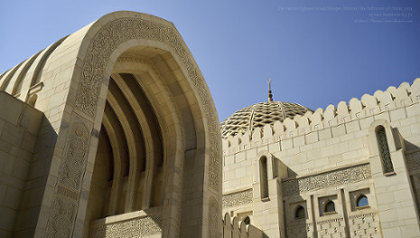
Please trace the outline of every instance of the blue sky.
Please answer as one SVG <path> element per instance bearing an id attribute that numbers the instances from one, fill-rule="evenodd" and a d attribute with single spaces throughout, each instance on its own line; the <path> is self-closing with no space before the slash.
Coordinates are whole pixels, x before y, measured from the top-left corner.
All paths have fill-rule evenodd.
<path id="1" fill-rule="evenodd" d="M 275 100 L 299 103 L 312 109 L 325 108 L 329 104 L 337 105 L 339 101 L 348 101 L 353 97 L 359 98 L 365 93 L 373 94 L 376 89 L 384 90 L 389 86 L 396 86 L 405 81 L 412 83 L 415 78 L 420 77 L 420 0 L 414 0 L 280 0 L 176 1 L 111 0 L 91 1 L 68 0 L 52 1 L 36 1 L 0 0 L 0 31 L 0 73 L 20 62 L 64 36 L 74 32 L 105 14 L 113 11 L 122 10 L 138 11 L 158 16 L 173 22 L 189 47 L 209 86 L 221 121 L 237 110 L 255 103 L 267 100 L 267 80 L 273 78 L 272 87 Z"/>

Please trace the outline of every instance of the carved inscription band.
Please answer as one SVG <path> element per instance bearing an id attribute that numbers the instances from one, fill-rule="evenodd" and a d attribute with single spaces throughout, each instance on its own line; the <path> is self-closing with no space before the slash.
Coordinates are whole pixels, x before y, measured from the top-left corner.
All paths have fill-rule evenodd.
<path id="1" fill-rule="evenodd" d="M 287 196 L 298 194 L 302 192 L 306 192 L 310 191 L 338 185 L 358 182 L 366 179 L 371 178 L 371 172 L 369 164 L 364 164 L 356 166 L 319 174 L 311 176 L 294 179 L 287 180 L 282 182 L 283 188 L 283 193 Z"/>
<path id="2" fill-rule="evenodd" d="M 248 189 L 248 190 L 238 192 L 229 194 L 223 195 L 222 201 L 222 205 L 224 208 L 227 207 L 239 206 L 240 205 L 248 204 L 252 203 L 253 194 L 252 189 Z"/>

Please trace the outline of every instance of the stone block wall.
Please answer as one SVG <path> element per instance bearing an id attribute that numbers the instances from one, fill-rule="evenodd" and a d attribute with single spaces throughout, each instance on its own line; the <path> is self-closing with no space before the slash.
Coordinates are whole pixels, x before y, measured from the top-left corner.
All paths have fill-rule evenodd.
<path id="1" fill-rule="evenodd" d="M 249 161 L 256 157 L 259 151 L 267 150 L 278 158 L 297 174 L 303 174 L 312 173 L 349 164 L 349 162 L 367 161 L 370 154 L 368 136 L 370 126 L 373 121 L 382 119 L 390 122 L 390 126 L 398 129 L 400 134 L 412 144 L 420 145 L 420 135 L 418 124 L 418 117 L 420 113 L 420 79 L 416 79 L 413 84 L 403 83 L 397 88 L 391 87 L 384 91 L 377 91 L 373 96 L 365 94 L 361 100 L 355 98 L 351 99 L 349 103 L 341 102 L 337 106 L 331 105 L 324 110 L 320 108 L 313 112 L 308 112 L 303 116 L 298 115 L 292 120 L 287 118 L 284 122 L 276 121 L 273 126 L 267 125 L 263 128 L 258 128 L 223 140 L 224 156 L 224 191 L 238 188 L 250 173 L 251 165 L 255 162 Z"/>
<path id="2" fill-rule="evenodd" d="M 23 193 L 26 189 L 25 185 L 30 168 L 32 155 L 37 138 L 39 128 L 43 115 L 41 112 L 16 99 L 10 95 L 4 92 L 0 92 L 0 237 L 12 237 L 12 233 L 16 228 L 16 222 L 18 214 L 24 209 L 22 202 L 23 197 Z M 30 216 L 25 219 L 31 219 Z"/>
<path id="3" fill-rule="evenodd" d="M 319 174 L 310 175 L 295 179 L 290 179 L 282 181 L 283 187 L 283 196 L 285 211 L 284 216 L 286 221 L 287 233 L 289 237 L 343 237 L 354 236 L 360 233 L 369 235 L 365 229 L 366 225 L 379 235 L 379 227 L 376 200 L 374 193 L 370 191 L 374 190 L 368 163 L 350 167 L 340 168 L 334 171 L 330 171 Z M 365 195 L 368 200 L 368 206 L 362 208 L 356 207 L 356 201 L 360 195 Z M 327 201 L 332 201 L 335 208 L 333 212 L 325 212 L 324 207 Z M 298 207 L 302 207 L 305 212 L 304 216 L 298 217 L 296 213 Z M 374 218 L 370 221 L 365 217 Z"/>
<path id="4" fill-rule="evenodd" d="M 287 167 L 287 172 L 278 170 L 274 163 L 269 166 L 272 171 L 269 179 L 277 179 L 283 194 L 269 199 L 278 199 L 278 202 L 263 202 L 261 211 L 256 211 L 255 195 L 260 191 L 254 191 L 253 205 L 244 205 L 235 207 L 235 212 L 253 207 L 252 223 L 260 228 L 264 227 L 265 221 L 257 217 L 269 217 L 268 211 L 277 212 L 280 219 L 284 217 L 286 226 L 285 230 L 289 237 L 343 237 L 350 236 L 361 237 L 365 236 L 382 237 L 409 237 L 418 234 L 418 213 L 420 189 L 420 79 L 416 79 L 413 84 L 403 83 L 397 88 L 391 86 L 385 91 L 377 91 L 372 95 L 364 95 L 360 100 L 353 98 L 348 103 L 340 102 L 337 107 L 333 105 L 290 119 L 233 136 L 223 140 L 224 158 L 223 194 L 228 194 L 253 186 L 254 190 L 259 190 L 259 155 L 264 152 L 270 154 L 274 161 L 279 161 Z M 385 123 L 392 162 L 394 163 L 395 174 L 384 174 L 378 151 L 374 125 Z M 369 192 L 369 208 L 355 209 L 353 204 L 356 198 L 351 195 L 363 190 Z M 336 197 L 334 201 L 337 210 L 335 214 L 322 215 L 320 200 L 331 196 Z M 293 207 L 297 204 L 303 204 L 306 212 L 306 219 L 295 219 Z M 276 190 L 274 184 L 268 190 Z M 224 208 L 224 212 L 230 212 L 229 208 Z M 279 223 L 279 233 L 283 229 Z"/>

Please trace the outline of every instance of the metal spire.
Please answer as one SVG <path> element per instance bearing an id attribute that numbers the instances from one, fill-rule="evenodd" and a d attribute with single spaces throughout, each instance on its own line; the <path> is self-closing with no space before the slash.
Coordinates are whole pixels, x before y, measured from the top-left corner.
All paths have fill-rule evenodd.
<path id="1" fill-rule="evenodd" d="M 273 97 L 271 89 L 271 81 L 272 81 L 270 77 L 268 84 L 269 89 L 268 92 L 268 102 L 272 102 L 273 101 Z"/>

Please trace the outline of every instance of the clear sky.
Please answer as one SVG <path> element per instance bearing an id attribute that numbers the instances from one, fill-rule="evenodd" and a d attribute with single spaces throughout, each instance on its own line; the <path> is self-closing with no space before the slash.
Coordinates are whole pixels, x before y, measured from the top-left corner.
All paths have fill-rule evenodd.
<path id="1" fill-rule="evenodd" d="M 244 107 L 267 100 L 267 80 L 273 78 L 272 87 L 275 100 L 295 102 L 315 110 L 320 107 L 325 109 L 328 104 L 337 105 L 339 101 L 348 101 L 353 97 L 359 98 L 365 93 L 373 94 L 377 89 L 384 90 L 389 86 L 396 86 L 405 81 L 412 83 L 415 78 L 420 77 L 420 0 L 235 0 L 213 1 L 111 0 L 51 0 L 0 0 L 0 72 L 7 70 L 64 36 L 74 32 L 105 14 L 113 11 L 124 10 L 138 11 L 158 16 L 173 22 L 185 40 L 200 68 L 209 86 L 219 114 L 219 119 L 223 120 L 234 112 Z"/>

